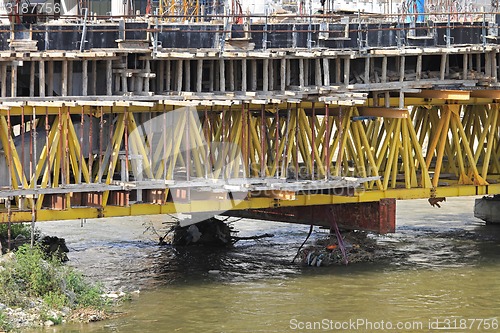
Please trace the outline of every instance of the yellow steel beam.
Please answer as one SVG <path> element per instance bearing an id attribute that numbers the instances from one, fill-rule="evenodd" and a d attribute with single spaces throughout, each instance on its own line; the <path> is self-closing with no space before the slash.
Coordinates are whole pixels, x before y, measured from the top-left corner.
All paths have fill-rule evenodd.
<path id="1" fill-rule="evenodd" d="M 460 181 L 446 179 L 448 184 L 460 189 L 457 193 L 469 193 L 468 185 L 478 193 L 488 191 L 485 176 L 496 177 L 492 172 L 500 169 L 498 141 L 498 105 L 468 107 L 453 103 L 432 108 L 428 105 L 412 109 L 411 117 L 409 111 L 380 108 L 349 108 L 329 113 L 312 116 L 303 108 L 308 102 L 289 109 L 288 125 L 284 117 L 278 119 L 262 116 L 263 109 L 250 115 L 250 109 L 246 109 L 247 113 L 235 108 L 226 108 L 224 112 L 215 111 L 200 125 L 193 112 L 184 112 L 172 126 L 176 132 L 169 141 L 163 132 L 157 147 L 151 147 L 152 139 L 145 140 L 136 130 L 139 126 L 134 118 L 134 112 L 118 113 L 117 122 L 110 128 L 112 139 L 107 148 L 95 181 L 99 182 L 106 173 L 106 183 L 111 183 L 126 130 L 130 151 L 142 156 L 149 178 L 171 178 L 176 167 L 180 165 L 195 169 L 193 175 L 199 177 L 206 176 L 209 155 L 216 160 L 216 178 L 224 171 L 223 177 L 239 177 L 242 161 L 238 156 L 242 151 L 244 168 L 250 163 L 263 166 L 265 175 L 275 175 L 278 168 L 304 162 L 310 174 L 315 167 L 318 175 L 325 175 L 333 159 L 338 159 L 333 174 L 339 175 L 352 167 L 361 175 L 384 175 L 377 183 L 377 190 L 372 190 L 373 182 L 365 184 L 366 196 L 374 199 L 393 193 L 401 198 L 408 198 L 417 194 L 456 193 L 439 185 L 440 175 L 448 172 L 455 173 Z M 86 161 L 81 154 L 79 140 L 70 116 L 76 110 L 80 116 L 82 109 L 65 106 L 59 109 L 29 185 L 39 183 L 39 178 L 45 167 L 41 183 L 42 188 L 48 187 L 49 178 L 53 179 L 51 186 L 56 187 L 64 180 L 67 184 L 72 179 L 80 179 L 80 173 L 87 183 L 91 181 Z M 123 208 L 107 207 L 109 192 L 104 192 L 104 211 L 116 213 L 138 214 L 149 206 L 136 205 Z M 461 96 L 465 102 L 465 93 L 453 91 L 442 91 L 428 98 L 451 98 L 455 101 Z M 3 146 L 16 153 L 12 140 L 6 128 L 0 134 Z M 352 116 L 359 115 L 380 116 L 387 119 L 372 122 L 352 121 Z M 205 139 L 208 144 L 219 141 L 228 143 L 216 151 L 205 151 Z M 22 168 L 12 160 L 12 174 L 23 173 Z M 182 155 L 181 143 L 190 148 L 189 154 Z M 428 140 L 427 157 L 423 155 L 422 144 Z M 2 129 L 7 127 L 6 116 L 3 117 Z M 260 168 L 253 168 L 254 176 L 258 176 Z M 42 195 L 36 204 L 40 209 L 43 199 Z M 149 165 L 150 154 L 153 158 L 154 165 Z M 159 210 L 171 210 L 167 204 Z M 429 170 L 435 155 L 435 166 Z M 410 192 L 398 191 L 401 186 Z M 435 173 L 431 182 L 429 171 Z M 267 114 L 276 112 L 274 108 Z M 319 110 L 319 103 L 314 106 Z"/>
<path id="2" fill-rule="evenodd" d="M 463 90 L 423 90 L 418 93 L 408 93 L 404 95 L 411 97 L 423 98 L 428 99 L 451 100 L 457 100 L 468 101 L 471 96 L 471 92 Z"/>
<path id="3" fill-rule="evenodd" d="M 126 207 L 108 206 L 103 209 L 94 207 L 71 208 L 64 210 L 41 209 L 37 211 L 37 221 L 66 220 L 73 219 L 107 217 L 130 216 L 157 214 L 190 213 L 196 212 L 223 211 L 233 209 L 247 209 L 266 208 L 278 206 L 299 206 L 348 203 L 377 201 L 383 198 L 395 198 L 401 200 L 409 199 L 428 198 L 433 194 L 440 197 L 469 196 L 493 194 L 500 194 L 500 184 L 491 184 L 487 186 L 481 185 L 476 186 L 462 185 L 443 187 L 432 190 L 428 188 L 396 189 L 366 191 L 356 193 L 354 197 L 335 196 L 318 194 L 298 195 L 294 201 L 282 201 L 264 197 L 252 198 L 238 202 L 231 200 L 198 200 L 187 203 L 167 203 L 163 205 L 151 204 L 133 204 Z M 31 221 L 31 211 L 12 211 L 11 222 L 22 222 Z M 0 211 L 0 223 L 8 221 L 7 211 Z"/>

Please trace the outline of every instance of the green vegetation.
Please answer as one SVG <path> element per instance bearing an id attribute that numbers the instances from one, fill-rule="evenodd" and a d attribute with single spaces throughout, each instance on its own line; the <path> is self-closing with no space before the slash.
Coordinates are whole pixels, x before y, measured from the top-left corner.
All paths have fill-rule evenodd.
<path id="1" fill-rule="evenodd" d="M 7 317 L 4 313 L 0 311 L 0 331 L 7 331 L 7 332 L 11 330 L 12 329 L 12 325 L 8 322 Z"/>
<path id="2" fill-rule="evenodd" d="M 14 223 L 12 224 L 11 225 L 11 239 L 15 239 L 17 236 L 21 235 L 29 239 L 31 236 L 31 229 L 29 224 L 21 223 Z M 8 235 L 8 224 L 6 223 L 0 223 L 0 238 L 7 239 Z M 38 232 L 39 231 L 35 230 L 35 236 L 37 236 Z"/>
<path id="3" fill-rule="evenodd" d="M 33 299 L 42 300 L 41 311 L 58 310 L 65 308 L 73 309 L 90 308 L 98 310 L 104 310 L 110 301 L 100 296 L 103 292 L 101 288 L 86 281 L 82 274 L 70 267 L 64 265 L 55 257 L 48 258 L 42 250 L 36 246 L 32 248 L 28 245 L 22 245 L 11 259 L 5 259 L 0 265 L 0 302 L 9 307 L 28 307 Z M 5 314 L 0 314 L 0 329 L 9 330 L 8 322 Z M 59 318 L 52 318 L 54 323 L 60 322 Z"/>

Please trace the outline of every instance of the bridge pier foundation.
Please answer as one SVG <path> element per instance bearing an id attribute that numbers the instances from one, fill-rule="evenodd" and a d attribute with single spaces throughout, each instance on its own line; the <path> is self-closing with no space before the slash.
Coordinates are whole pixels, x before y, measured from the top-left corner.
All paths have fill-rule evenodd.
<path id="1" fill-rule="evenodd" d="M 259 219 L 274 221 L 314 225 L 326 227 L 331 227 L 333 221 L 337 222 L 340 228 L 352 230 L 359 230 L 370 231 L 382 234 L 395 232 L 396 218 L 396 199 L 382 199 L 379 201 L 371 202 L 351 203 L 327 205 L 316 205 L 300 207 L 282 207 L 263 209 L 259 209 L 232 211 L 227 211 L 222 215 L 237 217 Z"/>

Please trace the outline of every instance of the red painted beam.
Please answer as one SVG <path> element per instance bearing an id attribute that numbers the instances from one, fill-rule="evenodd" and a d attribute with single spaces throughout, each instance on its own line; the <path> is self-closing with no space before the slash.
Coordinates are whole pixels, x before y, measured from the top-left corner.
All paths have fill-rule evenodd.
<path id="1" fill-rule="evenodd" d="M 299 207 L 282 207 L 263 209 L 228 211 L 222 214 L 228 216 L 285 222 L 330 227 L 334 218 L 340 228 L 354 230 L 361 230 L 370 231 L 382 234 L 395 232 L 396 199 L 383 199 L 377 202 L 356 203 L 329 205 L 319 205 Z"/>

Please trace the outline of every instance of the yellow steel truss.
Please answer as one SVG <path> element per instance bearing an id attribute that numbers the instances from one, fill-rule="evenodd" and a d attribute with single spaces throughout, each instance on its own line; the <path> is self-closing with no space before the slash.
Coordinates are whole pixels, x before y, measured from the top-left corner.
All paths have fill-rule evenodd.
<path id="1" fill-rule="evenodd" d="M 413 97 L 406 100 L 406 104 L 415 103 L 412 107 L 378 117 L 365 116 L 383 111 L 348 107 L 333 107 L 318 102 L 291 103 L 267 105 L 240 105 L 178 110 L 179 116 L 169 119 L 175 108 L 166 105 L 109 107 L 71 106 L 52 107 L 26 106 L 0 110 L 0 141 L 7 167 L 0 179 L 0 193 L 8 193 L 0 199 L 0 221 L 31 221 L 31 200 L 36 200 L 36 220 L 43 220 L 203 211 L 375 201 L 384 198 L 404 199 L 500 193 L 500 157 L 498 104 L 445 104 L 438 100 L 430 106 Z M 379 176 L 368 181 L 351 197 L 297 192 L 292 201 L 250 193 L 246 199 L 236 203 L 229 197 L 190 199 L 183 203 L 169 201 L 169 185 L 178 181 L 277 178 L 317 181 L 337 176 L 364 177 Z M 134 181 L 156 182 L 155 189 L 164 189 L 160 203 L 110 203 L 110 196 L 119 182 L 137 185 Z M 70 186 L 80 186 L 78 192 L 85 192 L 85 186 L 94 186 L 87 192 L 102 192 L 102 198 L 97 207 L 72 207 Z M 35 196 L 30 192 L 23 196 L 30 199 L 27 206 L 21 204 L 22 192 L 12 192 L 16 202 L 7 213 L 4 205 L 9 191 L 35 189 L 41 192 Z M 44 195 L 63 194 L 65 203 L 59 210 L 47 209 Z M 24 146 L 16 144 L 21 135 L 28 135 L 31 141 L 36 139 L 37 152 L 24 152 Z M 97 123 L 100 133 L 93 133 L 94 142 L 99 141 L 99 149 L 93 148 L 82 128 L 91 128 Z M 26 122 L 36 123 L 40 131 L 36 136 L 26 130 L 37 131 L 17 119 L 25 112 L 34 116 Z M 22 158 L 35 153 L 36 163 L 28 169 Z M 155 126 L 163 130 L 152 130 Z"/>

